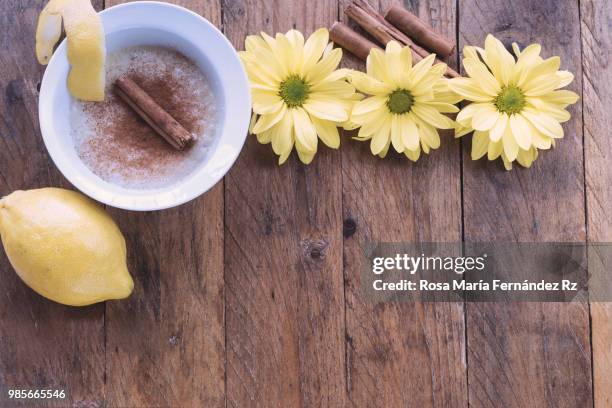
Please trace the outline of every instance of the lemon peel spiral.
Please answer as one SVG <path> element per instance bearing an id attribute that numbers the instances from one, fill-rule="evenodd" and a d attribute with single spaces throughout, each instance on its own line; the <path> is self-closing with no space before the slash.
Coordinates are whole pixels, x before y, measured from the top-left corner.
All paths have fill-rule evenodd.
<path id="1" fill-rule="evenodd" d="M 67 40 L 67 56 L 71 67 L 67 80 L 67 85 L 70 92 L 75 98 L 86 101 L 104 101 L 105 77 L 105 63 L 106 55 L 103 26 L 100 18 L 94 9 L 89 0 L 51 0 L 42 11 L 39 17 L 36 33 L 36 55 L 39 63 L 46 65 L 50 60 L 55 46 L 61 35 L 63 22 Z"/>

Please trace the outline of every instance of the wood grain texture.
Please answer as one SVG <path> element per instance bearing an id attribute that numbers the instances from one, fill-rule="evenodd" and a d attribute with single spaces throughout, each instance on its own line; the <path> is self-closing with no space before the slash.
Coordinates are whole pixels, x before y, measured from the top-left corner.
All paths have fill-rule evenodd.
<path id="1" fill-rule="evenodd" d="M 612 53 L 612 8 L 609 2 L 598 0 L 581 1 L 581 30 L 583 61 L 583 96 L 585 152 L 585 177 L 587 200 L 587 229 L 589 242 L 612 242 L 612 171 L 609 166 L 612 159 L 612 142 L 609 135 L 612 128 L 612 118 L 608 109 L 612 104 L 612 68 L 609 63 L 609 57 Z M 591 303 L 594 402 L 596 407 L 612 407 L 612 349 L 609 344 L 612 337 L 612 303 Z"/>
<path id="2" fill-rule="evenodd" d="M 127 239 L 129 268 L 135 279 L 135 289 L 131 297 L 121 302 L 108 302 L 106 312 L 107 405 L 113 407 L 172 406 L 195 406 L 220 407 L 225 405 L 225 367 L 223 249 L 223 186 L 220 182 L 201 198 L 177 208 L 153 213 L 141 213 L 112 210 Z M 174 2 L 204 16 L 220 28 L 221 8 L 218 1 L 185 0 Z M 106 0 L 106 7 L 122 2 Z"/>
<path id="3" fill-rule="evenodd" d="M 226 243 L 225 247 L 227 362 L 227 402 L 232 407 L 261 406 L 276 407 L 345 406 L 344 311 L 342 268 L 342 231 L 340 154 L 319 144 L 319 150 L 312 164 L 305 166 L 298 162 L 296 153 L 280 168 L 270 146 L 259 145 L 253 136 L 249 136 L 239 160 L 226 178 Z M 224 5 L 224 30 L 236 48 L 243 50 L 245 35 L 265 30 L 269 35 L 296 27 L 307 36 L 317 28 L 330 25 L 337 17 L 337 2 L 333 0 L 310 2 L 290 2 L 282 0 L 225 0 Z"/>
<path id="4" fill-rule="evenodd" d="M 587 407 L 592 406 L 588 303 L 561 304 L 553 303 L 480 304 L 470 303 L 467 309 L 469 403 L 475 407 Z M 516 165 L 514 171 L 506 172 L 500 162 L 471 161 L 468 142 L 464 151 L 464 224 L 466 241 L 580 242 L 585 240 L 585 221 L 581 107 L 578 103 L 570 109 L 574 119 L 564 125 L 565 137 L 554 150 L 542 153 L 531 169 L 525 170 Z M 561 55 L 563 69 L 571 70 L 577 76 L 570 89 L 581 93 L 581 57 L 578 2 L 572 0 L 558 1 L 540 1 L 466 0 L 460 2 L 460 47 L 469 44 L 483 44 L 487 33 L 492 33 L 508 46 L 511 39 L 524 46 L 534 42 L 542 43 L 544 56 Z"/>
<path id="5" fill-rule="evenodd" d="M 0 292 L 3 296 L 0 311 L 0 407 L 31 406 L 29 402 L 8 400 L 8 389 L 64 389 L 68 398 L 64 400 L 38 401 L 37 406 L 102 406 L 104 387 L 104 305 L 98 305 L 82 308 L 73 308 L 60 305 L 42 298 L 22 283 L 11 267 L 3 251 L 0 251 Z M 0 37 L 0 87 L 2 94 L 0 101 L 0 197 L 15 190 L 54 186 L 69 186 L 50 161 L 41 138 L 38 123 L 38 90 L 44 69 L 36 60 L 34 49 L 34 34 L 38 15 L 45 2 L 28 0 L 16 2 L 8 1 L 0 2 L 0 25 L 7 28 Z M 99 9 L 102 1 L 97 1 L 93 4 Z"/>
<path id="6" fill-rule="evenodd" d="M 448 132 L 441 132 L 442 147 L 421 158 L 415 165 L 402 155 L 391 153 L 384 160 L 371 156 L 369 144 L 350 140 L 348 132 L 343 141 L 343 202 L 345 223 L 347 230 L 344 246 L 346 293 L 347 347 L 347 383 L 349 399 L 354 407 L 467 407 L 467 395 L 463 303 L 422 303 L 394 302 L 373 304 L 361 294 L 360 272 L 365 262 L 364 253 L 366 245 L 371 242 L 402 242 L 437 241 L 456 242 L 461 240 L 460 152 L 459 145 Z M 456 18 L 455 1 L 412 1 L 405 5 L 448 37 L 454 39 Z M 353 68 L 364 69 L 364 65 L 346 57 Z M 386 9 L 388 2 L 371 3 L 381 11 Z M 344 0 L 340 2 L 341 10 L 349 3 Z"/>
<path id="7" fill-rule="evenodd" d="M 322 146 L 312 165 L 303 167 L 294 156 L 280 168 L 270 146 L 261 146 L 250 135 L 240 158 L 224 181 L 195 202 L 158 213 L 139 213 L 111 210 L 127 237 L 130 269 L 137 285 L 130 299 L 79 309 L 61 306 L 41 298 L 24 285 L 14 273 L 3 253 L 0 257 L 2 306 L 0 310 L 0 407 L 33 405 L 6 400 L 8 388 L 66 389 L 66 401 L 36 401 L 36 406 L 127 407 L 155 406 L 392 407 L 607 407 L 612 405 L 612 305 L 591 303 L 592 355 L 589 339 L 589 309 L 587 304 L 511 304 L 371 303 L 360 293 L 360 272 L 367 243 L 383 241 L 460 241 L 462 236 L 461 189 L 463 185 L 465 241 L 612 241 L 612 187 L 610 118 L 612 71 L 607 62 L 612 51 L 612 8 L 607 0 L 581 0 L 557 0 L 405 0 L 405 5 L 451 39 L 455 38 L 456 20 L 459 15 L 460 44 L 482 44 L 489 31 L 506 43 L 511 39 L 523 45 L 542 42 L 545 56 L 561 55 L 563 67 L 577 74 L 570 90 L 583 91 L 584 125 L 580 103 L 570 108 L 574 119 L 564 125 L 566 136 L 553 151 L 543 152 L 530 171 L 517 167 L 511 172 L 504 171 L 501 162 L 471 161 L 469 137 L 463 140 L 463 169 L 459 143 L 448 133 L 442 136 L 442 147 L 414 164 L 396 154 L 381 160 L 370 155 L 368 144 L 350 140 L 351 133 L 344 134 L 340 153 Z M 12 27 L 0 36 L 0 193 L 52 185 L 70 187 L 49 159 L 38 130 L 37 89 L 44 68 L 35 62 L 33 35 L 42 0 L 0 1 L 0 27 Z M 245 36 L 263 30 L 272 33 L 295 27 L 307 34 L 338 19 L 349 0 L 290 1 L 286 0 L 182 0 L 177 2 L 207 17 L 241 50 Z M 353 57 L 345 56 L 345 66 L 364 69 Z M 383 12 L 391 0 L 370 1 Z M 108 7 L 123 1 L 105 0 Z"/>

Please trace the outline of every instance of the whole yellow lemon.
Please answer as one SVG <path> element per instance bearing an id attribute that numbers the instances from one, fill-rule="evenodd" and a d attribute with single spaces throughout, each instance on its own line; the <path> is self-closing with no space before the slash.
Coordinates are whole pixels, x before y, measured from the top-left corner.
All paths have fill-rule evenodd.
<path id="1" fill-rule="evenodd" d="M 79 193 L 59 188 L 45 188 L 27 191 L 17 191 L 0 200 L 0 233 L 7 256 L 20 278 L 35 291 L 46 298 L 66 305 L 83 306 L 107 300 L 125 298 L 131 294 L 134 284 L 127 268 L 125 239 L 112 218 L 96 203 Z"/>

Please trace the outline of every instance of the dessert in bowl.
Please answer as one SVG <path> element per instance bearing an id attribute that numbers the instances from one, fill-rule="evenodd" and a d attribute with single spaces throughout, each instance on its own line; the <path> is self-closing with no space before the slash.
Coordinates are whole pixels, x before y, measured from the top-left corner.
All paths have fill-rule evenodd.
<path id="1" fill-rule="evenodd" d="M 39 105 L 40 126 L 44 141 L 51 157 L 64 176 L 77 188 L 94 199 L 114 207 L 132 210 L 156 210 L 177 206 L 206 192 L 225 175 L 237 157 L 246 138 L 250 116 L 250 93 L 247 78 L 236 52 L 224 35 L 205 19 L 186 9 L 165 3 L 151 2 L 135 2 L 112 7 L 100 13 L 105 33 L 106 51 L 106 96 L 103 102 L 84 102 L 71 97 L 66 80 L 70 67 L 66 57 L 66 45 L 63 41 L 53 55 L 45 72 L 41 87 Z M 188 131 L 193 138 L 187 149 L 175 149 L 144 121 L 118 96 L 114 86 L 120 77 L 128 77 L 136 83 Z"/>

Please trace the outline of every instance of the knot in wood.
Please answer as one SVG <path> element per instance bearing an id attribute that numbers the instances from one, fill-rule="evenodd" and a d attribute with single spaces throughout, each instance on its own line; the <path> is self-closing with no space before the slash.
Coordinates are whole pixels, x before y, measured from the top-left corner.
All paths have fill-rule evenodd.
<path id="1" fill-rule="evenodd" d="M 328 240 L 322 239 L 314 240 L 306 239 L 301 242 L 303 257 L 310 258 L 314 260 L 324 259 L 326 255 L 326 250 L 329 244 Z"/>
<path id="2" fill-rule="evenodd" d="M 345 238 L 349 238 L 350 237 L 355 233 L 357 228 L 357 224 L 355 220 L 351 218 L 346 218 L 348 219 L 344 220 L 343 227 L 343 234 Z"/>

